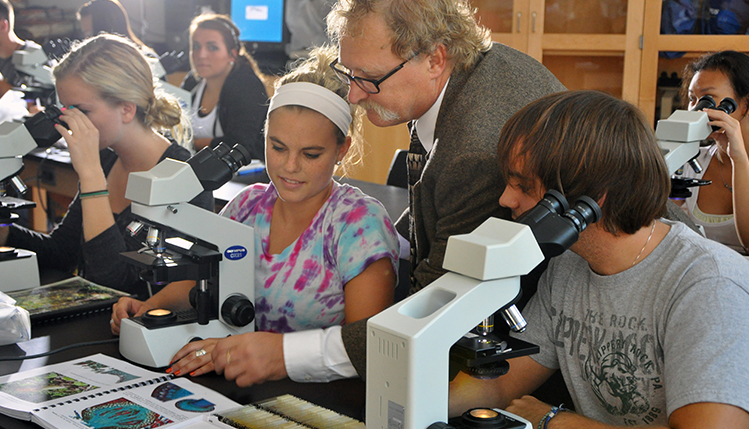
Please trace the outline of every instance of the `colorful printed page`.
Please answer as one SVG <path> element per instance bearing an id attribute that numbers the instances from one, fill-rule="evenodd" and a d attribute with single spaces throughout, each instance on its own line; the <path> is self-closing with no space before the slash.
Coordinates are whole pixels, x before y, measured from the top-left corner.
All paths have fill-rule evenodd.
<path id="1" fill-rule="evenodd" d="M 184 378 L 173 378 L 167 381 L 149 382 L 114 389 L 101 394 L 90 395 L 75 401 L 67 401 L 62 404 L 45 408 L 33 413 L 32 422 L 49 429 L 59 428 L 100 429 L 133 429 L 176 428 L 185 426 L 197 421 L 201 421 L 204 414 L 237 407 L 239 404 L 210 389 L 204 387 Z"/>
<path id="2" fill-rule="evenodd" d="M 0 413 L 19 419 L 30 420 L 32 411 L 67 401 L 71 401 L 90 395 L 95 395 L 113 388 L 132 384 L 164 376 L 163 374 L 143 369 L 123 361 L 101 354 L 97 354 L 88 357 L 34 369 L 15 374 L 0 377 Z"/>

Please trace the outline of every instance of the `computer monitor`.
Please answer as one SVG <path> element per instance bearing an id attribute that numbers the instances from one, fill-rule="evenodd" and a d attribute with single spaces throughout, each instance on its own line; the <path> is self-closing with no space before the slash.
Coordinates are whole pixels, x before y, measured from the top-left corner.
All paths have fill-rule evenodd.
<path id="1" fill-rule="evenodd" d="M 284 27 L 284 12 L 285 4 L 284 0 L 231 0 L 231 18 L 240 30 L 240 41 L 258 44 L 281 44 L 286 42 Z"/>

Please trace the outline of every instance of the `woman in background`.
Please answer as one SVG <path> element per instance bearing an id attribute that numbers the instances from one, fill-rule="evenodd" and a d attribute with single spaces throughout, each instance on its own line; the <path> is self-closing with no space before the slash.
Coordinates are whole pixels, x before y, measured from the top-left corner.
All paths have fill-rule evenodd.
<path id="1" fill-rule="evenodd" d="M 65 138 L 73 166 L 79 178 L 79 190 L 60 224 L 49 234 L 38 233 L 15 225 L 0 229 L 0 243 L 36 251 L 40 267 L 72 272 L 77 269 L 78 274 L 96 283 L 125 291 L 143 297 L 148 296 L 145 284 L 137 278 L 139 270 L 121 260 L 119 253 L 140 249 L 143 245 L 124 231 L 131 220 L 130 200 L 124 198 L 129 172 L 148 171 L 166 157 L 182 160 L 189 159 L 189 151 L 176 142 L 186 143 L 189 138 L 189 125 L 175 98 L 154 91 L 154 83 L 149 66 L 143 54 L 134 43 L 120 36 L 103 34 L 86 40 L 74 48 L 53 70 L 59 100 L 65 107 L 59 119 L 68 126 L 54 125 Z M 192 203 L 213 211 L 213 195 L 203 192 Z M 177 141 L 171 142 L 159 132 L 168 132 Z"/>
<path id="2" fill-rule="evenodd" d="M 203 14 L 194 18 L 190 27 L 190 55 L 191 69 L 180 87 L 192 92 L 192 109 L 190 115 L 193 128 L 195 150 L 224 141 L 231 145 L 241 143 L 249 152 L 253 159 L 263 159 L 263 138 L 262 129 L 267 111 L 268 95 L 263 79 L 270 79 L 260 72 L 255 62 L 244 49 L 239 39 L 239 30 L 228 16 L 215 14 Z"/>
<path id="3" fill-rule="evenodd" d="M 744 254 L 749 244 L 749 129 L 749 55 L 734 51 L 724 51 L 705 55 L 686 66 L 682 85 L 683 99 L 688 101 L 687 109 L 692 109 L 703 95 L 712 95 L 717 105 L 726 97 L 733 98 L 739 106 L 731 115 L 719 110 L 705 109 L 711 124 L 720 128 L 708 137 L 714 144 L 701 148 L 698 159 L 704 170 L 698 174 L 689 168 L 684 168 L 684 176 L 713 181 L 710 185 L 691 188 L 692 196 L 687 199 L 683 207 L 696 224 L 703 226 L 707 237 L 720 242 Z"/>
<path id="4" fill-rule="evenodd" d="M 327 65 L 338 56 L 334 48 L 322 48 L 311 52 L 310 58 L 282 78 L 270 103 L 265 136 L 266 164 L 271 183 L 250 185 L 233 198 L 221 214 L 255 228 L 255 321 L 257 332 L 188 343 L 175 355 L 173 366 L 167 371 L 179 375 L 198 375 L 215 370 L 242 386 L 290 376 L 295 380 L 304 379 L 304 364 L 323 358 L 319 348 L 333 329 L 376 314 L 392 304 L 397 272 L 398 240 L 393 226 L 383 205 L 356 188 L 333 180 L 335 168 L 343 168 L 360 148 L 362 140 L 360 114 L 346 100 L 348 88 Z M 113 308 L 113 333 L 118 334 L 122 318 L 140 315 L 153 308 L 187 309 L 189 287 L 170 285 L 144 303 L 123 297 Z"/>

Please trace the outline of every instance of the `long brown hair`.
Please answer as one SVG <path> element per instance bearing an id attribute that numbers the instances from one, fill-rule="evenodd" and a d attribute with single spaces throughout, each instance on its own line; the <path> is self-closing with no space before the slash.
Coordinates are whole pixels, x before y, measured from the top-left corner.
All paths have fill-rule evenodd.
<path id="1" fill-rule="evenodd" d="M 516 113 L 503 127 L 497 150 L 500 173 L 509 181 L 511 162 L 521 156 L 524 161 L 524 173 L 531 177 L 538 177 L 546 190 L 554 189 L 563 193 L 571 203 L 584 195 L 598 201 L 605 197 L 602 207 L 602 223 L 606 231 L 615 234 L 620 233 L 631 234 L 665 214 L 670 185 L 670 180 L 664 158 L 658 146 L 652 129 L 644 115 L 633 105 L 604 93 L 596 91 L 569 91 L 550 95 L 534 101 Z"/>
<path id="2" fill-rule="evenodd" d="M 192 49 L 193 35 L 195 30 L 199 28 L 214 30 L 219 32 L 222 36 L 226 47 L 229 52 L 235 50 L 238 56 L 243 57 L 250 63 L 254 72 L 264 85 L 268 96 L 272 96 L 274 85 L 276 78 L 262 72 L 254 58 L 246 50 L 240 39 L 240 31 L 231 18 L 225 15 L 210 13 L 197 15 L 191 22 L 189 33 L 191 50 Z M 197 75 L 193 62 L 192 55 L 190 55 L 190 62 L 193 72 Z M 239 67 L 236 63 L 233 67 Z"/>

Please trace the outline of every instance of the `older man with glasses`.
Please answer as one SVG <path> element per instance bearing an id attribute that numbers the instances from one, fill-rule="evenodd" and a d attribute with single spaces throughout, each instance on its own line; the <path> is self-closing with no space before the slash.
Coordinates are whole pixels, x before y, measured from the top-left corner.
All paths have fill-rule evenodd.
<path id="1" fill-rule="evenodd" d="M 411 293 L 416 292 L 445 273 L 442 265 L 447 239 L 452 235 L 470 232 L 490 216 L 510 219 L 510 214 L 499 206 L 498 201 L 504 186 L 497 169 L 496 146 L 504 122 L 526 104 L 545 95 L 566 90 L 564 86 L 541 64 L 527 55 L 501 44 L 491 42 L 489 30 L 478 25 L 469 2 L 462 0 L 338 0 L 327 19 L 331 40 L 339 44 L 339 58 L 330 65 L 341 79 L 350 84 L 349 101 L 365 108 L 370 122 L 382 127 L 408 122 L 411 134 L 408 162 L 410 185 L 409 209 L 398 219 L 396 226 L 401 236 L 409 239 L 411 254 Z M 365 322 L 342 327 L 345 348 L 358 373 L 363 376 L 365 368 Z"/>

